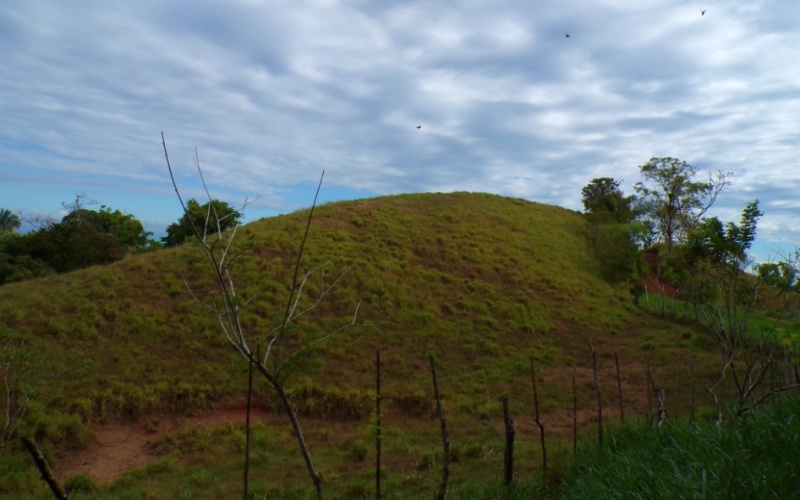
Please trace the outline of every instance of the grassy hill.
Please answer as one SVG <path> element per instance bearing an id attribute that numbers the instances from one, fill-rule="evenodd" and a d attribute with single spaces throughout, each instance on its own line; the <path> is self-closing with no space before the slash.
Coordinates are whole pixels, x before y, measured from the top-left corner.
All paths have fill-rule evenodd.
<path id="1" fill-rule="evenodd" d="M 320 337 L 350 321 L 359 302 L 358 325 L 332 337 L 306 357 L 288 385 L 308 429 L 311 447 L 334 495 L 351 496 L 370 476 L 370 425 L 377 349 L 381 351 L 387 432 L 384 438 L 388 484 L 397 491 L 429 493 L 432 487 L 419 477 L 435 476 L 438 425 L 433 418 L 428 356 L 435 356 L 454 445 L 461 454 L 450 481 L 500 476 L 495 449 L 503 444 L 496 426 L 502 415 L 499 397 L 508 394 L 517 417 L 520 461 L 529 473 L 537 468 L 529 360 L 536 362 L 545 424 L 553 435 L 570 440 L 573 367 L 577 376 L 581 428 L 590 431 L 594 417 L 589 340 L 597 351 L 609 419 L 618 413 L 614 355 L 620 359 L 626 412 L 643 415 L 648 409 L 643 362 L 650 352 L 655 382 L 667 388 L 673 414 L 688 414 L 690 358 L 695 358 L 698 387 L 718 370 L 710 342 L 697 330 L 658 319 L 636 306 L 627 290 L 603 282 L 586 237 L 586 224 L 579 213 L 548 205 L 485 194 L 455 193 L 404 195 L 329 204 L 317 207 L 300 270 L 304 271 L 329 262 L 325 278 L 347 271 L 335 291 L 288 332 L 297 345 Z M 74 451 L 92 446 L 94 431 L 105 422 L 157 422 L 160 415 L 207 413 L 220 403 L 241 399 L 246 389 L 247 365 L 224 338 L 214 314 L 204 305 L 214 298 L 207 266 L 191 245 L 128 258 L 112 265 L 0 287 L 0 332 L 16 353 L 22 382 L 36 402 L 19 431 L 37 435 L 57 467 Z M 239 290 L 247 300 L 243 326 L 254 338 L 275 326 L 284 311 L 294 262 L 309 212 L 302 211 L 247 224 L 236 234 L 234 276 Z M 181 496 L 182 480 L 200 469 L 213 477 L 216 487 L 238 487 L 242 457 L 235 443 L 238 427 L 154 441 L 153 452 L 162 456 L 163 467 L 124 477 L 118 488 L 144 488 L 154 498 Z M 263 465 L 254 472 L 273 497 L 307 482 L 284 420 L 262 426 Z M 7 479 L 23 492 L 38 487 L 31 471 Z M 259 406 L 268 410 L 276 406 L 268 389 L 258 385 Z"/>

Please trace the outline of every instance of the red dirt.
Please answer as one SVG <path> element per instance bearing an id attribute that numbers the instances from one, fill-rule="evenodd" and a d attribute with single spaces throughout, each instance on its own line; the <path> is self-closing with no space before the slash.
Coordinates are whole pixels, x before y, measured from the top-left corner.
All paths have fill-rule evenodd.
<path id="1" fill-rule="evenodd" d="M 205 430 L 230 424 L 244 425 L 246 416 L 244 399 L 239 399 L 226 403 L 207 413 L 196 416 L 167 415 L 151 416 L 136 422 L 114 422 L 92 427 L 96 439 L 87 448 L 76 452 L 65 452 L 54 468 L 55 475 L 62 481 L 76 474 L 87 473 L 98 483 L 113 482 L 127 471 L 147 466 L 161 457 L 152 450 L 151 444 L 165 435 L 182 431 L 195 426 Z M 640 363 L 629 363 L 624 366 L 623 389 L 626 413 L 643 415 L 647 408 L 647 401 L 642 385 L 644 366 Z M 541 419 L 548 435 L 571 436 L 573 417 L 571 408 L 564 408 L 542 414 Z M 607 422 L 617 421 L 619 417 L 616 387 L 607 387 L 602 418 Z M 250 419 L 270 425 L 286 425 L 286 417 L 261 408 L 254 408 Z M 513 418 L 519 435 L 537 435 L 538 429 L 531 415 L 518 414 Z M 582 404 L 577 413 L 578 429 L 584 429 L 596 423 L 597 410 Z M 583 391 L 592 378 L 591 368 L 578 366 L 576 374 Z M 551 373 L 550 377 L 572 377 L 572 370 L 564 368 Z M 394 464 L 401 468 L 414 465 L 402 465 Z M 500 419 L 494 425 L 503 425 Z"/>
<path id="2" fill-rule="evenodd" d="M 63 480 L 79 473 L 87 473 L 99 483 L 113 482 L 126 471 L 146 466 L 160 458 L 151 449 L 150 444 L 163 436 L 196 426 L 202 429 L 214 428 L 230 423 L 242 425 L 245 423 L 246 411 L 245 401 L 234 401 L 205 414 L 197 416 L 181 416 L 177 415 L 153 416 L 141 421 L 133 422 L 115 422 L 93 427 L 95 441 L 85 449 L 75 452 L 70 452 L 61 457 L 53 471 Z M 250 420 L 265 422 L 276 418 L 274 414 L 259 408 L 253 408 Z"/>
<path id="3" fill-rule="evenodd" d="M 643 281 L 643 285 L 648 293 L 657 293 L 675 299 L 682 300 L 683 298 L 678 289 L 671 284 L 659 279 L 658 256 L 658 249 L 654 250 L 649 250 L 643 253 L 643 257 L 648 267 L 648 275 Z"/>

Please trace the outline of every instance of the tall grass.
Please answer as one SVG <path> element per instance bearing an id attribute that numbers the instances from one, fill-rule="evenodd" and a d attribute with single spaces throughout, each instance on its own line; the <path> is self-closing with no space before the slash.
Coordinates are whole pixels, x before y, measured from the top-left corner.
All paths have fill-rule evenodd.
<path id="1" fill-rule="evenodd" d="M 800 410 L 800 397 L 787 397 L 770 406 L 766 411 L 747 414 L 733 418 L 721 425 L 710 420 L 694 423 L 678 422 L 656 429 L 643 420 L 627 420 L 625 425 L 608 429 L 605 447 L 585 446 L 579 450 L 575 472 L 567 476 L 563 484 L 548 493 L 553 496 L 569 498 L 800 498 Z"/>

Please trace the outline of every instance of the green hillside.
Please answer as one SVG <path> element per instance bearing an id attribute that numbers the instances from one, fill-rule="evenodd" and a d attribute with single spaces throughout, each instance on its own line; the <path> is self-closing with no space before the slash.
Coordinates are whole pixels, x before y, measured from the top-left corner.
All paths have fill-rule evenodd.
<path id="1" fill-rule="evenodd" d="M 657 319 L 635 305 L 628 289 L 603 281 L 587 240 L 585 222 L 579 213 L 553 206 L 486 194 L 455 193 L 403 195 L 328 204 L 316 208 L 300 271 L 327 263 L 325 280 L 346 271 L 335 291 L 288 331 L 289 342 L 299 346 L 350 322 L 358 304 L 357 325 L 330 338 L 307 356 L 288 383 L 332 492 L 344 496 L 370 475 L 361 448 L 371 451 L 369 428 L 375 381 L 375 352 L 381 350 L 386 422 L 396 430 L 384 437 L 388 480 L 399 489 L 424 492 L 432 487 L 412 478 L 435 473 L 424 466 L 436 455 L 438 426 L 433 417 L 428 355 L 435 356 L 453 440 L 463 453 L 451 480 L 500 476 L 496 457 L 486 451 L 503 443 L 494 426 L 503 417 L 498 398 L 507 393 L 517 414 L 521 459 L 529 472 L 536 469 L 529 359 L 536 362 L 545 422 L 556 436 L 570 437 L 573 367 L 577 367 L 582 427 L 588 431 L 593 424 L 589 340 L 597 351 L 606 394 L 608 419 L 618 413 L 614 355 L 620 359 L 626 412 L 642 415 L 648 410 L 643 363 L 650 352 L 655 380 L 668 389 L 674 414 L 689 414 L 688 362 L 692 357 L 699 380 L 710 380 L 718 368 L 710 344 L 698 330 Z M 20 354 L 15 365 L 25 370 L 21 379 L 36 403 L 18 431 L 36 435 L 58 468 L 72 451 L 91 447 L 94 429 L 106 422 L 153 422 L 158 415 L 201 414 L 226 401 L 241 400 L 246 388 L 247 365 L 223 336 L 214 313 L 204 306 L 215 298 L 207 265 L 191 245 L 128 258 L 111 265 L 0 287 L 0 331 Z M 275 326 L 285 310 L 294 261 L 309 214 L 305 211 L 261 220 L 239 228 L 234 245 L 234 279 L 245 300 L 244 327 L 254 339 Z M 212 433 L 207 448 L 180 447 L 181 438 L 161 443 L 154 452 L 169 458 L 168 466 L 147 473 L 153 491 L 165 488 L 164 499 L 178 494 L 166 487 L 194 467 L 204 467 L 217 477 L 213 483 L 238 485 L 241 453 L 217 443 Z M 266 484 L 303 485 L 307 482 L 291 439 L 272 442 L 265 437 L 263 447 L 284 450 L 280 463 L 257 473 Z M 278 415 L 262 429 L 265 435 L 286 435 L 287 424 Z M 257 388 L 260 408 L 275 408 L 274 397 L 261 383 Z M 12 482 L 24 491 L 37 482 L 33 472 L 15 475 Z M 319 289 L 320 274 L 307 286 L 310 294 Z M 207 457 L 212 448 L 222 470 Z"/>

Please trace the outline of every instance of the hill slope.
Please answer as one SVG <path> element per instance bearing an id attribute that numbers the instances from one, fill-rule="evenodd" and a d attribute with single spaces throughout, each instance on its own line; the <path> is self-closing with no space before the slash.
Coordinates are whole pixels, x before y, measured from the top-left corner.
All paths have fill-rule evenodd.
<path id="1" fill-rule="evenodd" d="M 573 365 L 587 366 L 589 339 L 600 354 L 600 370 L 611 378 L 614 353 L 620 353 L 630 405 L 644 408 L 642 359 L 655 346 L 655 374 L 675 374 L 675 360 L 706 345 L 691 330 L 653 318 L 636 308 L 629 294 L 602 281 L 586 238 L 586 226 L 579 213 L 552 206 L 485 194 L 455 193 L 404 195 L 328 204 L 316 208 L 301 269 L 307 270 L 330 261 L 326 277 L 347 271 L 336 290 L 289 332 L 298 343 L 312 340 L 348 322 L 360 301 L 358 324 L 326 341 L 305 360 L 290 384 L 301 411 L 308 416 L 342 420 L 365 417 L 371 410 L 375 350 L 381 350 L 385 394 L 404 415 L 426 415 L 429 407 L 428 355 L 436 356 L 449 407 L 465 421 L 485 419 L 496 412 L 498 394 L 518 394 L 520 412 L 529 413 L 530 358 L 535 359 L 543 379 L 544 405 L 554 426 L 567 429 L 562 410 L 571 405 L 570 380 Z M 80 446 L 90 439 L 85 432 L 73 432 L 90 422 L 139 417 L 165 411 L 196 412 L 243 393 L 247 367 L 223 337 L 213 313 L 197 302 L 187 290 L 184 278 L 201 303 L 214 299 L 207 265 L 190 246 L 131 257 L 112 265 L 0 287 L 0 330 L 35 354 L 29 371 L 50 379 L 37 392 L 62 416 L 46 433 L 38 423 L 41 437 Z M 259 220 L 240 228 L 235 240 L 235 277 L 239 291 L 249 300 L 244 317 L 246 330 L 255 336 L 274 326 L 286 307 L 288 285 L 308 212 Z M 585 390 L 580 399 L 587 404 L 592 398 Z M 579 369 L 579 377 L 588 378 L 586 368 Z"/>

